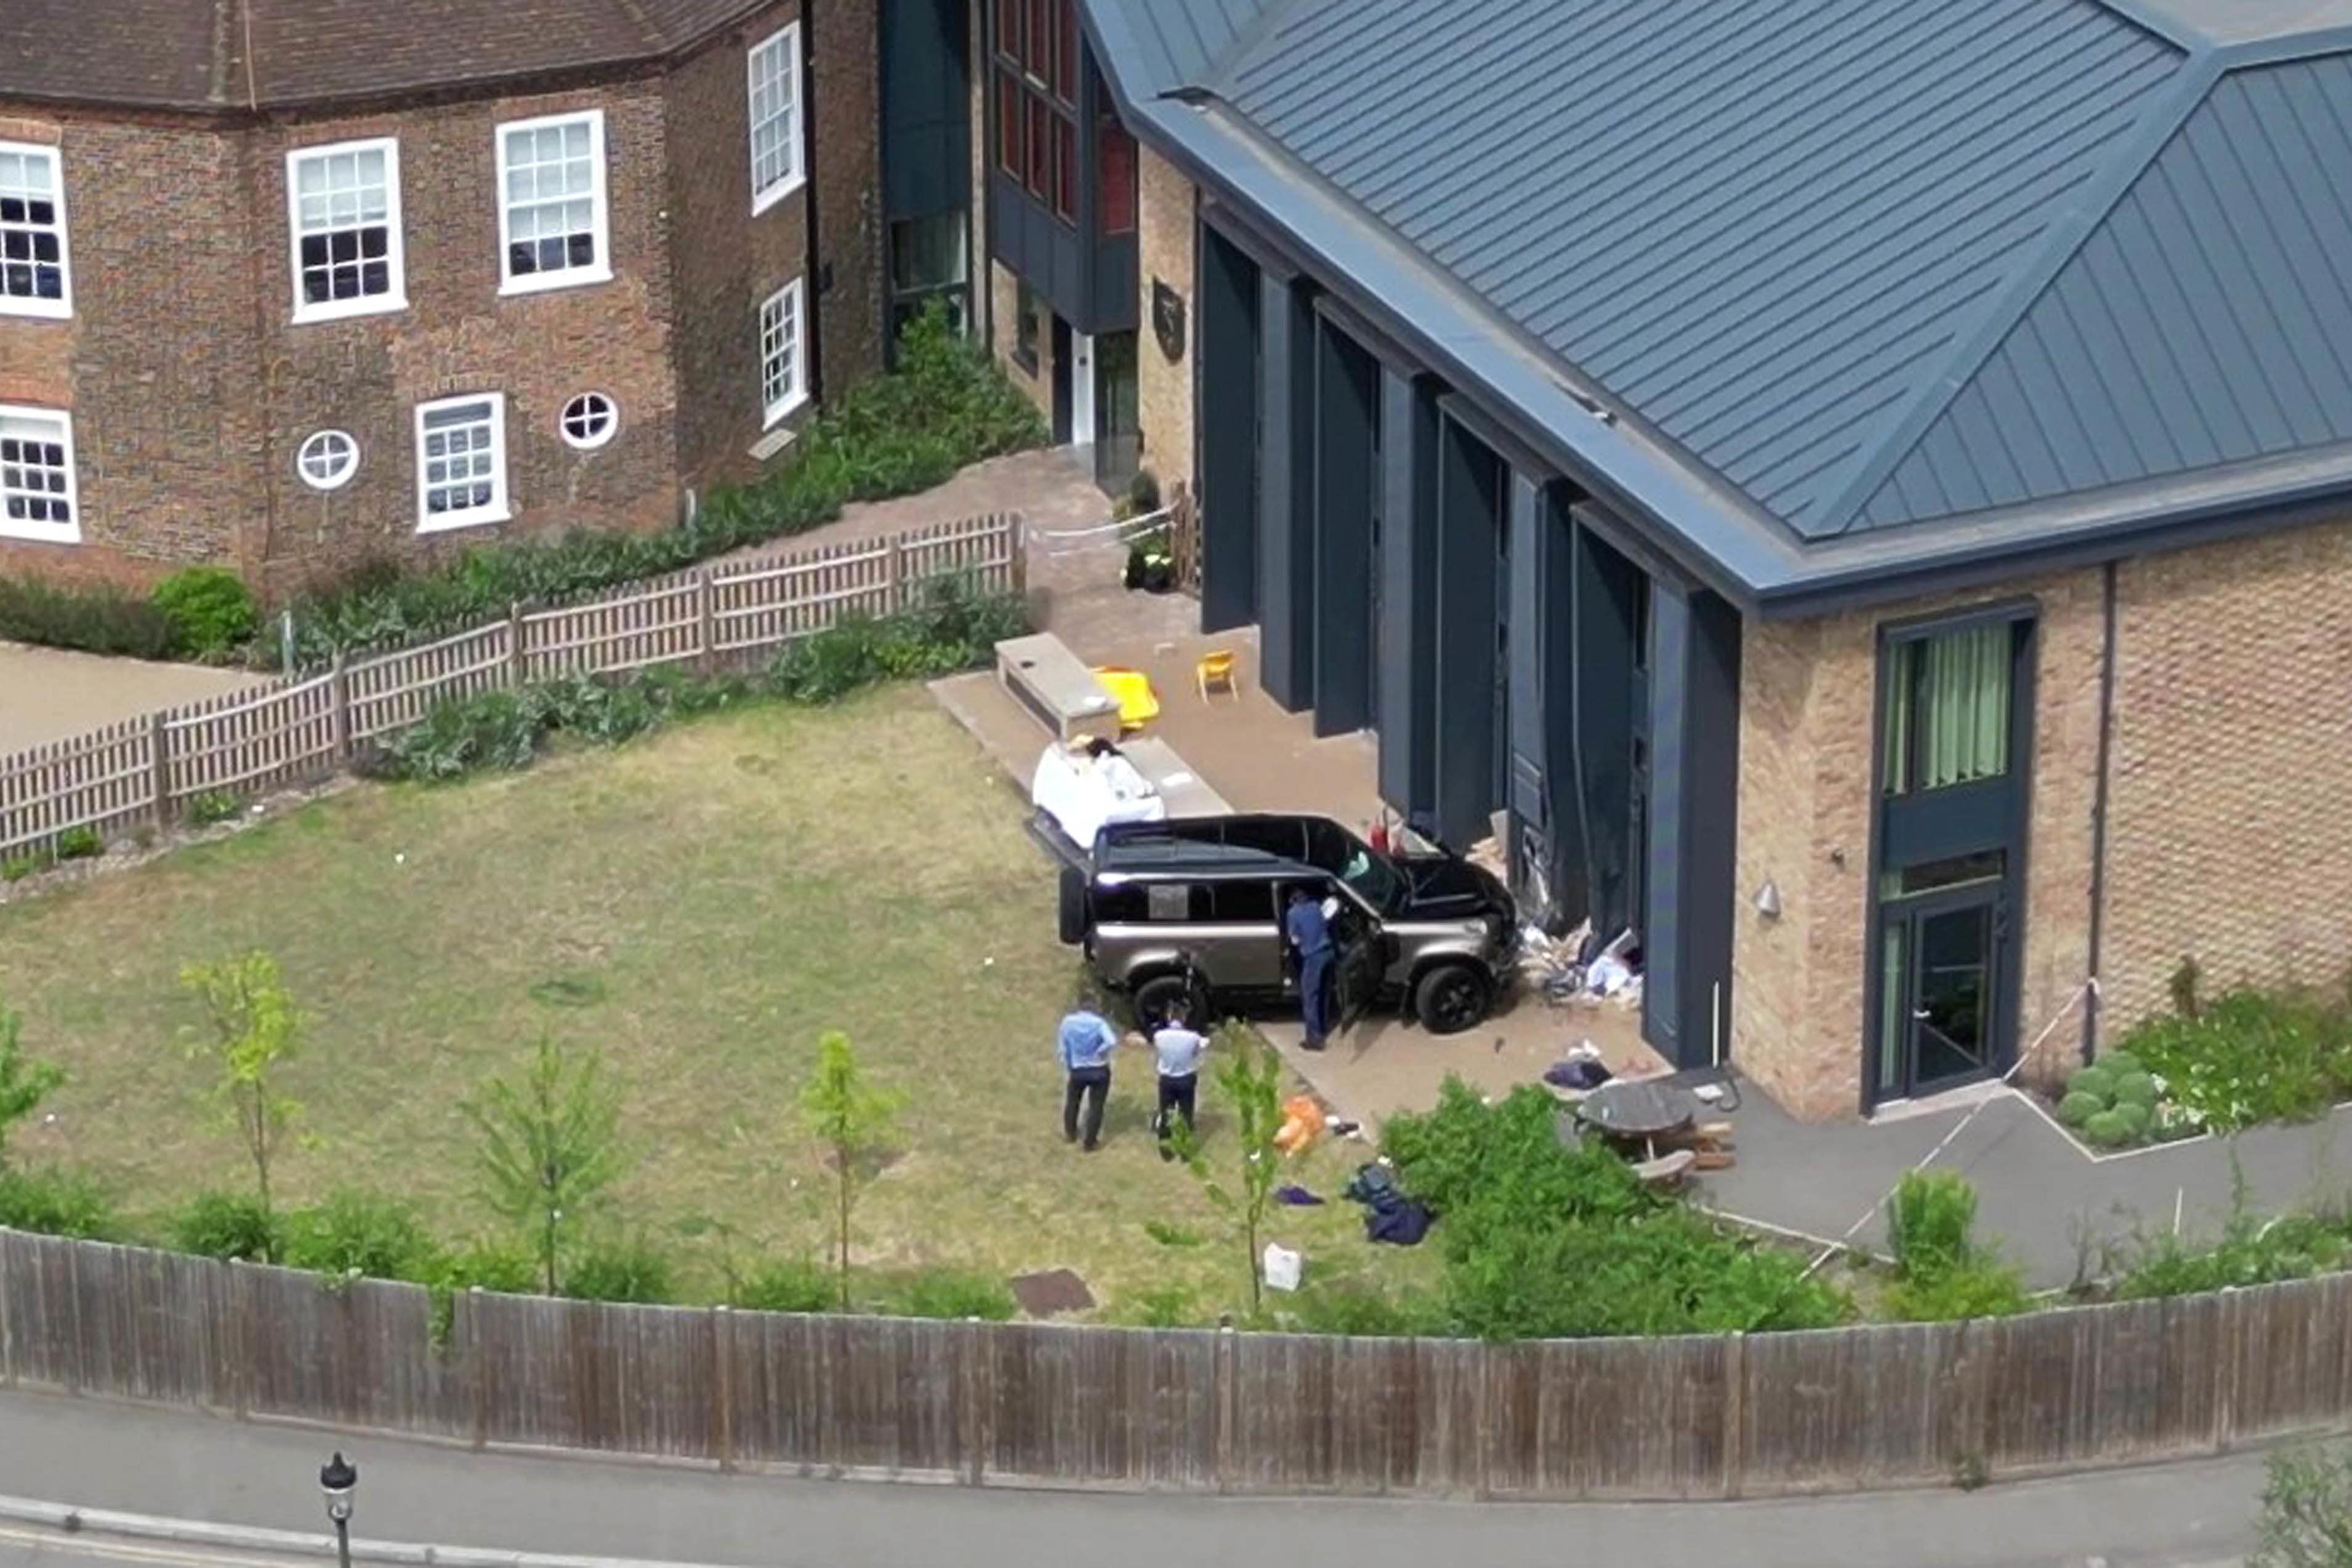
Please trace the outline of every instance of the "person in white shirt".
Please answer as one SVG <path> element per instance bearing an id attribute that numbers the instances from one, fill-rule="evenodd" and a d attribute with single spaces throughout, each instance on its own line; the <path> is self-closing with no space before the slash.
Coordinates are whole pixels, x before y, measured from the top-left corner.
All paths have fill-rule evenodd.
<path id="1" fill-rule="evenodd" d="M 1175 1118 L 1180 1117 L 1188 1131 L 1193 1128 L 1199 1071 L 1208 1042 L 1204 1036 L 1190 1027 L 1181 1011 L 1171 1010 L 1163 1018 L 1150 1038 L 1158 1068 L 1158 1097 L 1154 1125 L 1163 1158 L 1172 1158 L 1175 1153 L 1171 1137 Z"/>

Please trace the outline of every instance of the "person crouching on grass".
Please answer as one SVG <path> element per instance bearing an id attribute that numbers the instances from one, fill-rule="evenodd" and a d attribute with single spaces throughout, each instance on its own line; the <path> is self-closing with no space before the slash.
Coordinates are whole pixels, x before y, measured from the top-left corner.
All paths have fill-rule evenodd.
<path id="1" fill-rule="evenodd" d="M 1175 1120 L 1181 1117 L 1188 1137 L 1193 1130 L 1199 1071 L 1209 1040 L 1189 1026 L 1181 1009 L 1171 1008 L 1150 1037 L 1158 1071 L 1157 1109 L 1153 1124 L 1163 1161 L 1174 1158 L 1176 1152 L 1173 1133 Z"/>

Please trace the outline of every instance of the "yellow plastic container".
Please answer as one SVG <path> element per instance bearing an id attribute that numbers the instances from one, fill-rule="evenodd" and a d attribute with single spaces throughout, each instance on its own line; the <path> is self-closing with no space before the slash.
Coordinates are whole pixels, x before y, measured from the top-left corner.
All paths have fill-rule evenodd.
<path id="1" fill-rule="evenodd" d="M 1160 706 L 1148 676 L 1140 671 L 1124 667 L 1108 666 L 1095 668 L 1092 673 L 1118 703 L 1121 733 L 1139 730 L 1160 715 Z"/>

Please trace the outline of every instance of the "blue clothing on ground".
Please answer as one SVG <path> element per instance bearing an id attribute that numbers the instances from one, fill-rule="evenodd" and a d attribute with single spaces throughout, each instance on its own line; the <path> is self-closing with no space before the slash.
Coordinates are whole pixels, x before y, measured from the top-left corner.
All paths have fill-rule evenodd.
<path id="1" fill-rule="evenodd" d="M 1067 1071 L 1108 1066 L 1118 1043 L 1118 1036 L 1108 1022 L 1098 1014 L 1084 1009 L 1071 1012 L 1061 1022 L 1058 1032 L 1058 1049 L 1062 1064 Z"/>
<path id="2" fill-rule="evenodd" d="M 1330 953 L 1331 944 L 1328 923 L 1319 904 L 1309 900 L 1292 904 L 1285 915 L 1285 933 L 1303 960 Z"/>

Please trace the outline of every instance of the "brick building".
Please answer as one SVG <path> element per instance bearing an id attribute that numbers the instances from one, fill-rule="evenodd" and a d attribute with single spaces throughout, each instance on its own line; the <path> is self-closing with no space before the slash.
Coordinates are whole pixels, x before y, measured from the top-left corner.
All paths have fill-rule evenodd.
<path id="1" fill-rule="evenodd" d="M 1384 797 L 1459 842 L 1500 834 L 1524 898 L 1559 918 L 1640 936 L 1645 1036 L 1685 1066 L 1727 1061 L 1804 1117 L 1863 1114 L 2020 1070 L 2051 1073 L 2158 1008 L 2185 956 L 2217 984 L 2336 980 L 2352 959 L 2352 821 L 2331 797 L 2352 766 L 2352 0 L 2264 8 L 2221 0 L 1801 0 L 1772 5 L 1520 0 L 1478 7 L 1319 0 L 1075 0 L 1074 74 L 1062 74 L 1053 0 L 974 0 L 976 183 L 987 204 L 994 340 L 1062 411 L 1077 400 L 1053 353 L 1134 329 L 1140 460 L 1201 495 L 1204 627 L 1258 626 L 1264 686 L 1328 732 L 1374 731 Z M 1141 143 L 1131 161 L 1098 112 Z"/>
<path id="2" fill-rule="evenodd" d="M 424 0 L 395 5 L 349 0 L 14 0 L 0 44 L 0 571 L 140 582 L 190 562 L 225 563 L 273 588 L 374 558 L 415 559 L 469 541 L 575 524 L 649 528 L 677 520 L 695 487 L 751 476 L 780 451 L 814 397 L 880 366 L 887 319 L 880 210 L 879 32 L 876 0 Z"/>

